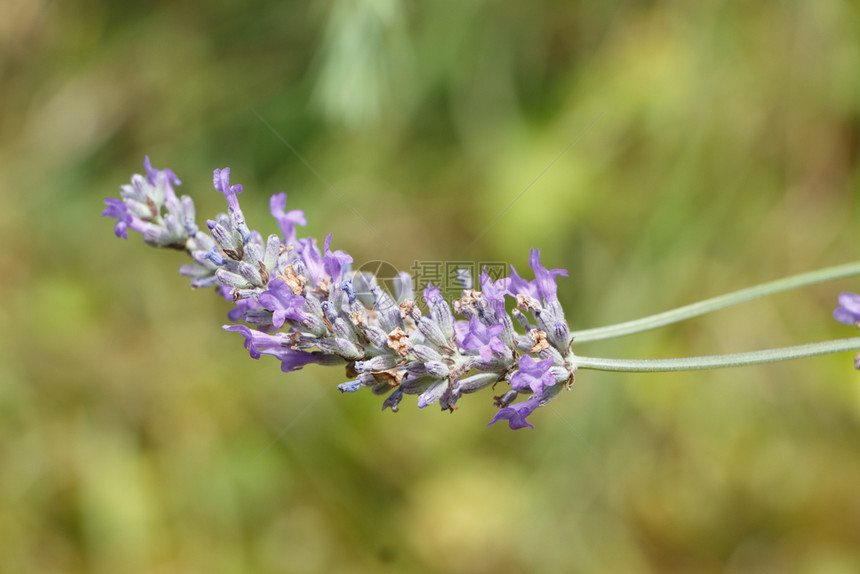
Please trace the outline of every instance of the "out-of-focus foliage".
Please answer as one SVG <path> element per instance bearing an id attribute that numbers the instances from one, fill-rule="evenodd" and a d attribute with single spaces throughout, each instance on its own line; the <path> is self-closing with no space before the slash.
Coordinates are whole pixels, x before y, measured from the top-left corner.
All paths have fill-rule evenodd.
<path id="1" fill-rule="evenodd" d="M 237 336 L 220 330 L 227 308 L 210 293 L 193 293 L 175 272 L 182 258 L 112 237 L 112 221 L 99 218 L 102 197 L 115 194 L 146 155 L 177 172 L 204 218 L 225 208 L 211 184 L 211 169 L 230 165 L 251 226 L 272 233 L 267 196 L 286 189 L 290 208 L 305 209 L 315 237 L 334 230 L 337 243 L 361 261 L 384 260 L 406 269 L 416 260 L 508 261 L 524 269 L 529 247 L 541 247 L 545 265 L 571 270 L 559 293 L 574 329 L 624 320 L 784 275 L 857 258 L 860 178 L 860 4 L 846 0 L 803 2 L 420 2 L 337 0 L 325 2 L 142 2 L 6 0 L 0 4 L 0 181 L 0 570 L 7 572 L 785 572 L 860 572 L 860 380 L 848 355 L 722 372 L 658 375 L 579 374 L 574 390 L 535 414 L 533 431 L 484 426 L 493 416 L 489 393 L 465 397 L 453 416 L 403 403 L 400 414 L 380 413 L 380 400 L 368 393 L 340 396 L 338 369 L 314 368 L 283 376 L 275 362 L 249 360 Z M 663 357 L 748 350 L 852 335 L 829 318 L 838 290 L 859 288 L 849 280 L 760 301 L 671 328 L 578 349 L 584 355 Z"/>

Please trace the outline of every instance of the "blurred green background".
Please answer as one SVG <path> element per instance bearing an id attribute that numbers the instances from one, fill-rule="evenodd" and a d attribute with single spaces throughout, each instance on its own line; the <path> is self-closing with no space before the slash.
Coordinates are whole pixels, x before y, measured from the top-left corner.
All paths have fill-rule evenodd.
<path id="1" fill-rule="evenodd" d="M 405 401 L 399 414 L 380 413 L 381 399 L 370 394 L 340 395 L 341 370 L 316 367 L 283 376 L 275 361 L 250 361 L 237 336 L 220 330 L 228 307 L 209 292 L 192 292 L 176 270 L 183 256 L 116 239 L 99 212 L 149 153 L 155 166 L 173 168 L 203 219 L 225 208 L 211 184 L 211 169 L 230 165 L 251 227 L 273 233 L 267 197 L 283 189 L 309 219 L 305 234 L 335 233 L 335 244 L 362 262 L 381 259 L 406 269 L 414 260 L 504 260 L 524 269 L 530 246 L 541 247 L 546 266 L 568 268 L 559 293 L 574 330 L 629 319 L 760 282 L 857 258 L 860 176 L 860 4 L 851 1 L 779 2 L 418 2 L 337 0 L 321 2 L 143 2 L 4 0 L 0 4 L 0 342 L 0 572 L 304 573 L 327 572 L 785 572 L 860 572 L 860 380 L 849 354 L 739 370 L 651 375 L 580 372 L 574 390 L 534 414 L 534 431 L 485 426 L 494 413 L 490 392 L 466 397 L 452 416 Z M 763 300 L 650 333 L 580 346 L 583 355 L 637 358 L 735 352 L 853 335 L 829 318 L 839 290 L 860 290 L 859 280 L 845 280 Z"/>

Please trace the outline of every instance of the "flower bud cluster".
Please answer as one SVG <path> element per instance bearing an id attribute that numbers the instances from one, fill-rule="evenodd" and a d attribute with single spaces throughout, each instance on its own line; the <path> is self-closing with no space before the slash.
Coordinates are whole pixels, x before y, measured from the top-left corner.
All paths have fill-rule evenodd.
<path id="1" fill-rule="evenodd" d="M 536 278 L 530 282 L 520 277 L 512 266 L 510 276 L 493 281 L 484 269 L 479 279 L 481 291 L 474 289 L 465 273 L 463 296 L 451 306 L 441 295 L 439 287 L 428 285 L 423 290 L 424 309 L 417 304 L 411 276 L 400 272 L 392 295 L 381 288 L 372 274 L 351 271 L 352 257 L 340 250 L 331 251 L 332 234 L 327 235 L 321 250 L 314 238 L 297 239 L 295 226 L 307 224 L 301 210 L 285 211 L 286 193 L 274 195 L 269 205 L 282 233 L 266 237 L 248 228 L 237 198 L 243 186 L 229 184 L 229 168 L 214 171 L 214 186 L 227 200 L 228 212 L 206 222 L 207 233 L 196 226 L 193 202 L 186 195 L 178 199 L 172 187 L 181 183 L 170 170 L 155 170 L 145 159 L 146 176 L 136 175 L 121 190 L 121 200 L 109 198 L 103 214 L 117 219 L 115 234 L 126 239 L 128 229 L 141 233 L 149 245 L 185 250 L 194 262 L 180 267 L 180 273 L 191 278 L 193 287 L 213 286 L 235 305 L 228 318 L 245 323 L 223 326 L 226 330 L 240 333 L 252 358 L 267 354 L 280 359 L 283 372 L 295 371 L 308 364 L 344 364 L 350 380 L 337 386 L 343 392 L 354 392 L 365 386 L 385 397 L 382 408 L 396 412 L 405 395 L 416 395 L 419 409 L 435 403 L 453 412 L 460 397 L 502 383 L 506 388 L 493 400 L 499 409 L 490 424 L 506 419 L 511 429 L 533 427 L 525 418 L 573 383 L 575 368 L 571 334 L 556 294 L 556 276 L 567 276 L 567 271 L 542 267 L 538 249 L 532 249 L 529 261 Z M 515 403 L 520 393 L 528 398 Z"/>

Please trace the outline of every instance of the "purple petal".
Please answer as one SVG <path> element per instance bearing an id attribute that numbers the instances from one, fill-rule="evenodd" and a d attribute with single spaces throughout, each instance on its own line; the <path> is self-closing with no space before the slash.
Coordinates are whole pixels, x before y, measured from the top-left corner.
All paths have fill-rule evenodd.
<path id="1" fill-rule="evenodd" d="M 529 388 L 537 395 L 542 394 L 545 387 L 555 385 L 555 380 L 550 371 L 552 364 L 552 359 L 545 359 L 541 361 L 534 361 L 529 355 L 524 355 L 520 358 L 519 365 L 519 370 L 512 375 L 511 380 L 511 387 L 515 389 Z"/>
<path id="2" fill-rule="evenodd" d="M 556 300 L 557 289 L 556 280 L 556 275 L 567 277 L 568 273 L 567 270 L 559 269 L 548 270 L 541 265 L 540 260 L 540 251 L 535 248 L 531 250 L 529 261 L 536 278 L 534 282 L 540 297 L 547 301 Z"/>
<path id="3" fill-rule="evenodd" d="M 285 246 L 296 242 L 296 234 L 295 225 L 305 226 L 307 222 L 302 210 L 292 210 L 287 213 L 285 209 L 287 196 L 286 193 L 282 192 L 272 196 L 270 200 L 270 211 L 280 227 Z"/>
<path id="4" fill-rule="evenodd" d="M 509 278 L 506 277 L 494 282 L 484 268 L 479 279 L 483 296 L 489 302 L 497 317 L 505 314 L 505 304 L 504 297 L 507 291 L 509 282 Z"/>
<path id="5" fill-rule="evenodd" d="M 837 307 L 833 312 L 833 318 L 837 321 L 844 324 L 851 325 L 856 325 L 860 319 L 860 315 L 854 313 L 842 307 Z"/>
<path id="6" fill-rule="evenodd" d="M 534 298 L 538 295 L 536 287 L 531 283 L 520 277 L 513 266 L 511 264 L 511 275 L 508 282 L 508 294 L 514 297 L 519 294 L 527 295 Z"/>
<path id="7" fill-rule="evenodd" d="M 860 314 L 860 295 L 849 292 L 841 292 L 838 298 L 839 305 L 851 313 Z"/>
<path id="8" fill-rule="evenodd" d="M 279 278 L 276 278 L 269 283 L 269 289 L 261 293 L 258 298 L 259 304 L 264 308 L 273 312 L 273 325 L 277 328 L 282 327 L 286 319 L 290 319 L 298 321 L 302 321 L 306 318 L 302 309 L 305 301 L 302 296 L 293 294 L 290 288 L 285 281 Z"/>
<path id="9" fill-rule="evenodd" d="M 540 404 L 540 397 L 535 395 L 524 401 L 503 408 L 498 411 L 488 426 L 492 425 L 501 420 L 508 420 L 509 428 L 514 430 L 527 427 L 534 429 L 533 425 L 526 421 L 526 417 L 530 415 Z"/>
<path id="10" fill-rule="evenodd" d="M 340 250 L 333 252 L 330 249 L 331 238 L 333 234 L 331 232 L 326 238 L 324 245 L 324 253 L 323 264 L 326 272 L 333 282 L 337 283 L 341 282 L 343 270 L 347 265 L 353 262 L 353 258 L 344 252 Z"/>
<path id="11" fill-rule="evenodd" d="M 302 259 L 310 279 L 315 285 L 318 284 L 325 271 L 323 259 L 322 255 L 311 237 L 297 240 L 297 250 Z"/>
<path id="12" fill-rule="evenodd" d="M 103 210 L 101 215 L 116 218 L 117 222 L 115 225 L 115 235 L 120 238 L 127 239 L 127 231 L 128 225 L 132 223 L 132 215 L 130 214 L 126 205 L 123 201 L 115 198 L 106 198 L 103 202 L 109 206 Z"/>
<path id="13" fill-rule="evenodd" d="M 215 189 L 223 194 L 228 202 L 228 206 L 231 212 L 241 211 L 240 210 L 237 194 L 241 193 L 243 189 L 241 185 L 236 185 L 230 186 L 229 180 L 230 168 L 227 167 L 223 169 L 215 169 L 213 173 L 213 182 Z"/>
<path id="14" fill-rule="evenodd" d="M 319 357 L 313 353 L 303 351 L 299 351 L 287 348 L 283 348 L 277 355 L 281 360 L 281 368 L 282 372 L 291 372 L 302 369 L 305 365 L 318 362 Z"/>

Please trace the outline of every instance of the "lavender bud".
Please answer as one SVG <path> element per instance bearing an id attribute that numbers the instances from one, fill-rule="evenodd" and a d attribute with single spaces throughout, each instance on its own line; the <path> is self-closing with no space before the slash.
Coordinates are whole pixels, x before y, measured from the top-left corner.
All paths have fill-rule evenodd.
<path id="1" fill-rule="evenodd" d="M 216 246 L 214 246 L 202 256 L 212 263 L 217 266 L 221 266 L 225 264 L 225 259 L 218 250 Z"/>
<path id="2" fill-rule="evenodd" d="M 215 275 L 204 277 L 199 277 L 192 279 L 191 284 L 192 288 L 207 288 L 212 286 L 216 283 L 216 279 Z"/>
<path id="3" fill-rule="evenodd" d="M 431 386 L 419 395 L 417 404 L 418 408 L 423 408 L 439 400 L 448 390 L 448 385 L 447 381 L 439 381 Z"/>
<path id="4" fill-rule="evenodd" d="M 503 330 L 500 336 L 500 338 L 505 345 L 510 348 L 514 345 L 516 333 L 514 329 L 513 323 L 508 315 L 506 314 L 501 316 L 499 320 L 503 326 Z"/>
<path id="5" fill-rule="evenodd" d="M 425 367 L 428 373 L 436 378 L 443 379 L 447 378 L 449 374 L 449 370 L 447 365 L 441 362 L 432 361 L 425 363 Z"/>
<path id="6" fill-rule="evenodd" d="M 387 381 L 385 382 L 378 383 L 371 387 L 371 391 L 376 395 L 383 395 L 391 390 L 392 387 Z"/>
<path id="7" fill-rule="evenodd" d="M 398 412 L 399 408 L 398 406 L 402 399 L 403 395 L 403 391 L 398 388 L 392 394 L 387 397 L 383 403 L 382 411 L 383 409 L 383 412 L 386 408 L 390 408 L 394 413 Z"/>
<path id="8" fill-rule="evenodd" d="M 232 237 L 232 236 L 223 225 L 212 220 L 208 220 L 207 225 L 213 238 L 228 256 L 235 260 L 240 260 L 241 258 L 239 249 Z"/>
<path id="9" fill-rule="evenodd" d="M 550 368 L 550 372 L 553 376 L 557 384 L 558 383 L 563 383 L 571 381 L 571 373 L 566 368 L 554 366 Z"/>
<path id="10" fill-rule="evenodd" d="M 530 353 L 533 344 L 531 338 L 527 336 L 517 334 L 515 337 L 516 349 L 522 353 Z"/>
<path id="11" fill-rule="evenodd" d="M 432 348 L 425 345 L 417 344 L 412 346 L 412 353 L 417 359 L 423 363 L 426 363 L 432 361 L 442 361 L 442 355 Z"/>
<path id="12" fill-rule="evenodd" d="M 511 313 L 515 320 L 527 331 L 529 331 L 535 328 L 529 321 L 527 317 L 518 309 L 514 308 Z"/>
<path id="13" fill-rule="evenodd" d="M 569 350 L 570 342 L 570 331 L 568 326 L 565 322 L 557 321 L 555 324 L 553 332 L 553 336 L 556 348 L 563 352 L 567 352 Z"/>
<path id="14" fill-rule="evenodd" d="M 450 388 L 447 388 L 445 392 L 439 400 L 442 412 L 448 410 L 452 412 L 456 409 L 456 403 L 459 399 L 459 395 L 452 392 Z"/>
<path id="15" fill-rule="evenodd" d="M 504 408 L 510 405 L 514 401 L 515 401 L 518 395 L 518 391 L 513 389 L 508 391 L 501 396 L 495 399 L 495 406 L 500 408 Z"/>
<path id="16" fill-rule="evenodd" d="M 177 216 L 171 213 L 167 213 L 163 218 L 163 226 L 168 237 L 170 237 L 170 244 L 177 243 L 183 243 L 187 236 L 184 226 Z"/>
<path id="17" fill-rule="evenodd" d="M 298 325 L 302 329 L 318 337 L 325 336 L 328 332 L 328 328 L 324 322 L 320 319 L 318 315 L 313 315 L 307 314 L 302 322 L 290 321 L 290 325 Z"/>
<path id="18" fill-rule="evenodd" d="M 215 271 L 215 276 L 220 283 L 226 286 L 234 288 L 246 288 L 250 286 L 248 281 L 244 277 L 220 268 Z"/>
<path id="19" fill-rule="evenodd" d="M 192 199 L 188 196 L 182 196 L 180 200 L 184 217 L 183 222 L 185 228 L 189 236 L 194 237 L 198 233 L 199 229 L 195 221 L 196 216 L 195 207 Z"/>
<path id="20" fill-rule="evenodd" d="M 254 311 L 247 311 L 242 314 L 240 318 L 247 323 L 260 326 L 272 326 L 272 312 L 265 310 L 256 310 Z"/>
<path id="21" fill-rule="evenodd" d="M 337 315 L 332 307 L 332 304 L 328 301 L 323 301 L 320 306 L 323 313 L 330 323 L 334 323 L 337 319 Z"/>
<path id="22" fill-rule="evenodd" d="M 409 363 L 405 367 L 405 369 L 409 375 L 416 377 L 427 375 L 427 371 L 425 363 L 414 361 Z"/>
<path id="23" fill-rule="evenodd" d="M 342 318 L 337 318 L 332 324 L 332 330 L 337 337 L 343 338 L 355 342 L 356 338 L 356 333 L 350 322 Z"/>
<path id="24" fill-rule="evenodd" d="M 397 303 L 394 300 L 388 293 L 377 286 L 374 286 L 370 289 L 374 299 L 373 303 L 373 307 L 378 310 L 383 309 L 389 309 L 393 307 L 398 307 Z"/>
<path id="25" fill-rule="evenodd" d="M 405 394 L 419 394 L 425 392 L 430 386 L 443 382 L 431 376 L 424 375 L 426 376 L 421 376 L 406 378 L 401 382 L 400 389 L 402 389 Z"/>
<path id="26" fill-rule="evenodd" d="M 356 380 L 352 381 L 346 382 L 337 386 L 338 390 L 344 393 L 349 392 L 354 392 L 358 390 L 362 385 L 360 381 Z"/>
<path id="27" fill-rule="evenodd" d="M 344 292 L 347 296 L 349 304 L 352 305 L 356 300 L 356 293 L 353 287 L 352 280 L 345 280 L 342 284 L 342 288 Z"/>
<path id="28" fill-rule="evenodd" d="M 259 269 L 242 260 L 238 266 L 238 271 L 249 283 L 261 287 L 263 284 Z"/>
<path id="29" fill-rule="evenodd" d="M 379 349 L 386 350 L 388 349 L 387 340 L 387 334 L 378 327 L 371 325 L 364 326 L 364 335 L 370 343 Z"/>
<path id="30" fill-rule="evenodd" d="M 448 342 L 439 325 L 433 320 L 427 317 L 421 317 L 417 323 L 418 330 L 426 337 L 426 339 L 439 347 L 446 347 Z"/>
<path id="31" fill-rule="evenodd" d="M 185 264 L 180 266 L 179 271 L 180 274 L 186 277 L 194 278 L 203 277 L 208 277 L 213 276 L 213 271 L 210 269 L 198 264 Z"/>
<path id="32" fill-rule="evenodd" d="M 542 350 L 537 354 L 543 359 L 550 358 L 553 360 L 553 365 L 564 365 L 564 359 L 557 349 L 553 347 L 548 347 Z"/>
<path id="33" fill-rule="evenodd" d="M 357 361 L 354 365 L 354 369 L 358 372 L 382 371 L 393 368 L 397 363 L 397 358 L 389 354 L 384 355 L 379 355 L 365 361 Z"/>
<path id="34" fill-rule="evenodd" d="M 259 269 L 259 266 L 263 259 L 263 252 L 260 246 L 256 243 L 249 243 L 245 245 L 243 260 L 256 269 Z"/>
<path id="35" fill-rule="evenodd" d="M 499 374 L 490 372 L 491 373 L 480 373 L 463 378 L 455 382 L 454 387 L 456 392 L 461 393 L 472 393 L 483 389 L 499 381 Z"/>
<path id="36" fill-rule="evenodd" d="M 191 250 L 192 249 L 206 252 L 217 245 L 213 238 L 209 235 L 200 231 L 198 231 L 189 242 Z"/>
<path id="37" fill-rule="evenodd" d="M 265 252 L 263 258 L 263 263 L 268 270 L 274 270 L 277 264 L 280 251 L 280 239 L 277 235 L 273 234 L 268 237 Z"/>
<path id="38" fill-rule="evenodd" d="M 557 384 L 545 388 L 543 392 L 540 397 L 539 406 L 544 406 L 556 397 L 565 386 L 563 385 Z"/>
<path id="39" fill-rule="evenodd" d="M 449 339 L 454 336 L 454 317 L 448 304 L 441 297 L 429 305 L 431 316 L 437 324 L 446 338 Z"/>
<path id="40" fill-rule="evenodd" d="M 323 351 L 329 354 L 334 354 L 349 360 L 360 358 L 363 354 L 357 346 L 348 340 L 335 337 L 327 337 L 316 340 L 316 346 Z"/>

